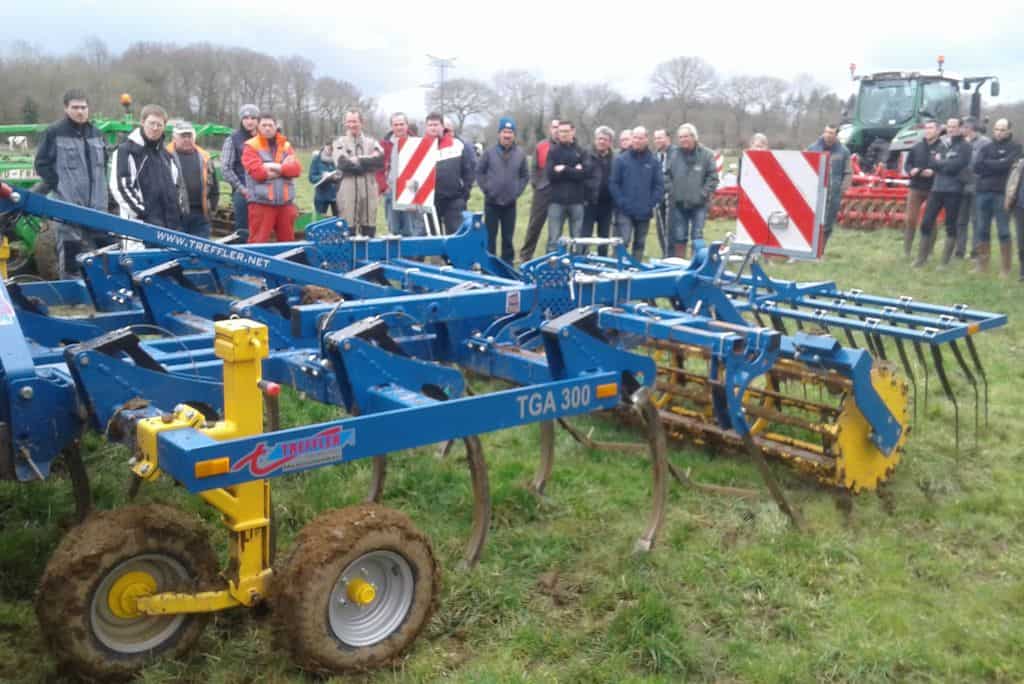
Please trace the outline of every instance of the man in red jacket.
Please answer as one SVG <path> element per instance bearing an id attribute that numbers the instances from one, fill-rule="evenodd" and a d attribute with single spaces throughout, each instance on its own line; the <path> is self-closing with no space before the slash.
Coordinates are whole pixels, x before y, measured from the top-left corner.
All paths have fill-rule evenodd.
<path id="1" fill-rule="evenodd" d="M 525 238 L 520 253 L 520 262 L 526 262 L 532 259 L 542 231 L 547 220 L 548 212 L 551 201 L 551 187 L 547 172 L 547 156 L 551 147 L 557 144 L 556 139 L 559 122 L 556 118 L 550 121 L 549 138 L 538 142 L 535 149 L 535 155 L 530 183 L 533 189 L 530 214 Z"/>
<path id="2" fill-rule="evenodd" d="M 272 232 L 278 241 L 294 241 L 294 224 L 298 211 L 294 203 L 295 193 L 294 179 L 302 173 L 301 164 L 289 142 L 278 130 L 277 122 L 273 114 L 263 112 L 258 117 L 257 134 L 244 144 L 242 163 L 246 173 L 246 183 L 248 194 L 249 243 L 268 242 Z"/>

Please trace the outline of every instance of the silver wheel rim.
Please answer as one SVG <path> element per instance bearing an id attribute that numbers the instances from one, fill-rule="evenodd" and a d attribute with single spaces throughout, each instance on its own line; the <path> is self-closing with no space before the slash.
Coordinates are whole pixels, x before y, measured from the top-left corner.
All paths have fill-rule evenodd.
<path id="1" fill-rule="evenodd" d="M 126 560 L 118 565 L 104 577 L 93 596 L 90 612 L 93 632 L 98 640 L 106 647 L 118 653 L 135 654 L 153 650 L 175 634 L 186 618 L 184 614 L 160 616 L 152 615 L 142 615 L 132 618 L 125 618 L 115 615 L 109 606 L 108 597 L 116 581 L 129 572 L 144 572 L 156 580 L 157 592 L 180 590 L 189 582 L 189 574 L 185 567 L 176 559 L 160 554 L 145 554 Z"/>
<path id="2" fill-rule="evenodd" d="M 330 627 L 336 638 L 346 645 L 355 648 L 373 645 L 391 636 L 401 625 L 408 615 L 414 599 L 415 582 L 411 564 L 402 556 L 392 551 L 378 550 L 360 556 L 343 570 L 329 597 L 328 617 Z M 374 598 L 365 605 L 351 599 L 350 588 L 353 582 L 367 582 L 374 588 Z"/>

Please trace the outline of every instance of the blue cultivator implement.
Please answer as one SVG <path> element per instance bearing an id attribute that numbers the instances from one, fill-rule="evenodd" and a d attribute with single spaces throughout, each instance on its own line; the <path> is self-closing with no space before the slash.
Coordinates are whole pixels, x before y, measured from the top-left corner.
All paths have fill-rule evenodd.
<path id="1" fill-rule="evenodd" d="M 464 440 L 475 500 L 474 522 L 463 560 L 477 562 L 489 526 L 490 504 L 480 433 L 537 422 L 541 424 L 541 461 L 532 487 L 541 492 L 552 465 L 554 422 L 596 411 L 620 411 L 645 427 L 653 474 L 653 504 L 637 548 L 651 549 L 663 523 L 668 472 L 666 434 L 750 452 L 773 485 L 763 454 L 777 456 L 836 486 L 856 491 L 875 488 L 895 467 L 908 433 L 911 402 L 907 386 L 886 358 L 894 346 L 911 375 L 907 345 L 923 360 L 928 349 L 943 385 L 948 386 L 939 345 L 951 345 L 964 373 L 972 374 L 956 344 L 963 338 L 979 378 L 985 378 L 969 335 L 1005 323 L 1003 316 L 840 292 L 832 283 L 801 284 L 772 280 L 756 265 L 735 275 L 726 246 L 714 243 L 691 262 L 637 264 L 618 249 L 611 259 L 574 254 L 580 243 L 527 264 L 520 274 L 486 252 L 480 220 L 469 217 L 457 235 L 443 238 L 353 238 L 333 219 L 310 225 L 308 242 L 245 247 L 198 239 L 25 193 L 0 202 L 0 215 L 34 214 L 144 241 L 154 248 L 131 252 L 105 250 L 80 256 L 81 281 L 11 284 L 0 290 L 5 440 L 0 473 L 26 480 L 43 478 L 57 454 L 70 451 L 84 424 L 134 445 L 133 473 L 139 483 L 166 474 L 221 512 L 229 531 L 231 563 L 219 577 L 215 555 L 196 523 L 167 507 L 135 506 L 94 514 L 65 538 L 47 569 L 36 605 L 40 621 L 59 658 L 89 676 L 129 675 L 154 654 L 181 654 L 197 639 L 206 613 L 271 600 L 295 660 L 304 668 L 329 673 L 377 666 L 397 656 L 416 636 L 436 607 L 439 573 L 429 542 L 406 517 L 374 503 L 322 514 L 301 532 L 287 561 L 272 568 L 270 479 L 363 458 L 374 458 L 373 502 L 381 496 L 387 453 L 452 440 Z M 263 415 L 283 384 L 348 412 L 341 420 L 284 430 Z M 509 382 L 511 388 L 478 395 L 468 393 L 462 369 Z M 819 389 L 817 398 L 796 396 L 792 387 Z M 841 330 L 851 344 L 845 348 L 834 336 Z"/>

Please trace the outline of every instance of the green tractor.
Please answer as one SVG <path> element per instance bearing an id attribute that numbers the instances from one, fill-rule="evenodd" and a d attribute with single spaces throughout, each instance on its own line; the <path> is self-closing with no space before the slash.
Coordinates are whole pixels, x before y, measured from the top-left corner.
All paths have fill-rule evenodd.
<path id="1" fill-rule="evenodd" d="M 949 118 L 961 114 L 961 90 L 972 91 L 969 113 L 980 120 L 982 84 L 990 81 L 990 96 L 999 96 L 999 79 L 994 76 L 961 77 L 943 70 L 944 58 L 940 56 L 936 71 L 885 71 L 862 76 L 855 75 L 856 65 L 850 64 L 851 77 L 861 85 L 851 110 L 843 113 L 844 121 L 838 132 L 838 139 L 860 158 L 860 167 L 869 172 L 882 163 L 884 169 L 902 174 L 899 164 L 902 154 L 923 138 L 923 123 L 933 118 L 942 124 Z"/>

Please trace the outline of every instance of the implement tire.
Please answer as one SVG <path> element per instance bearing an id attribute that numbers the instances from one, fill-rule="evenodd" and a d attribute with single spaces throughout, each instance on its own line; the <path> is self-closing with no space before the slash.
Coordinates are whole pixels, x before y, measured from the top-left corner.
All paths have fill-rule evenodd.
<path id="1" fill-rule="evenodd" d="M 168 591 L 192 593 L 217 587 L 218 561 L 198 520 L 173 507 L 161 505 L 133 505 L 113 511 L 97 511 L 66 535 L 45 568 L 35 600 L 36 613 L 44 636 L 61 667 L 82 678 L 95 680 L 128 679 L 156 656 L 179 657 L 186 653 L 199 637 L 207 621 L 208 614 L 147 615 L 137 612 L 134 598 Z"/>
<path id="2" fill-rule="evenodd" d="M 440 592 L 440 571 L 428 540 L 404 514 L 372 503 L 322 513 L 302 529 L 287 561 L 273 579 L 272 599 L 279 645 L 289 650 L 297 665 L 307 671 L 328 675 L 377 668 L 397 658 L 416 638 L 436 609 Z"/>

